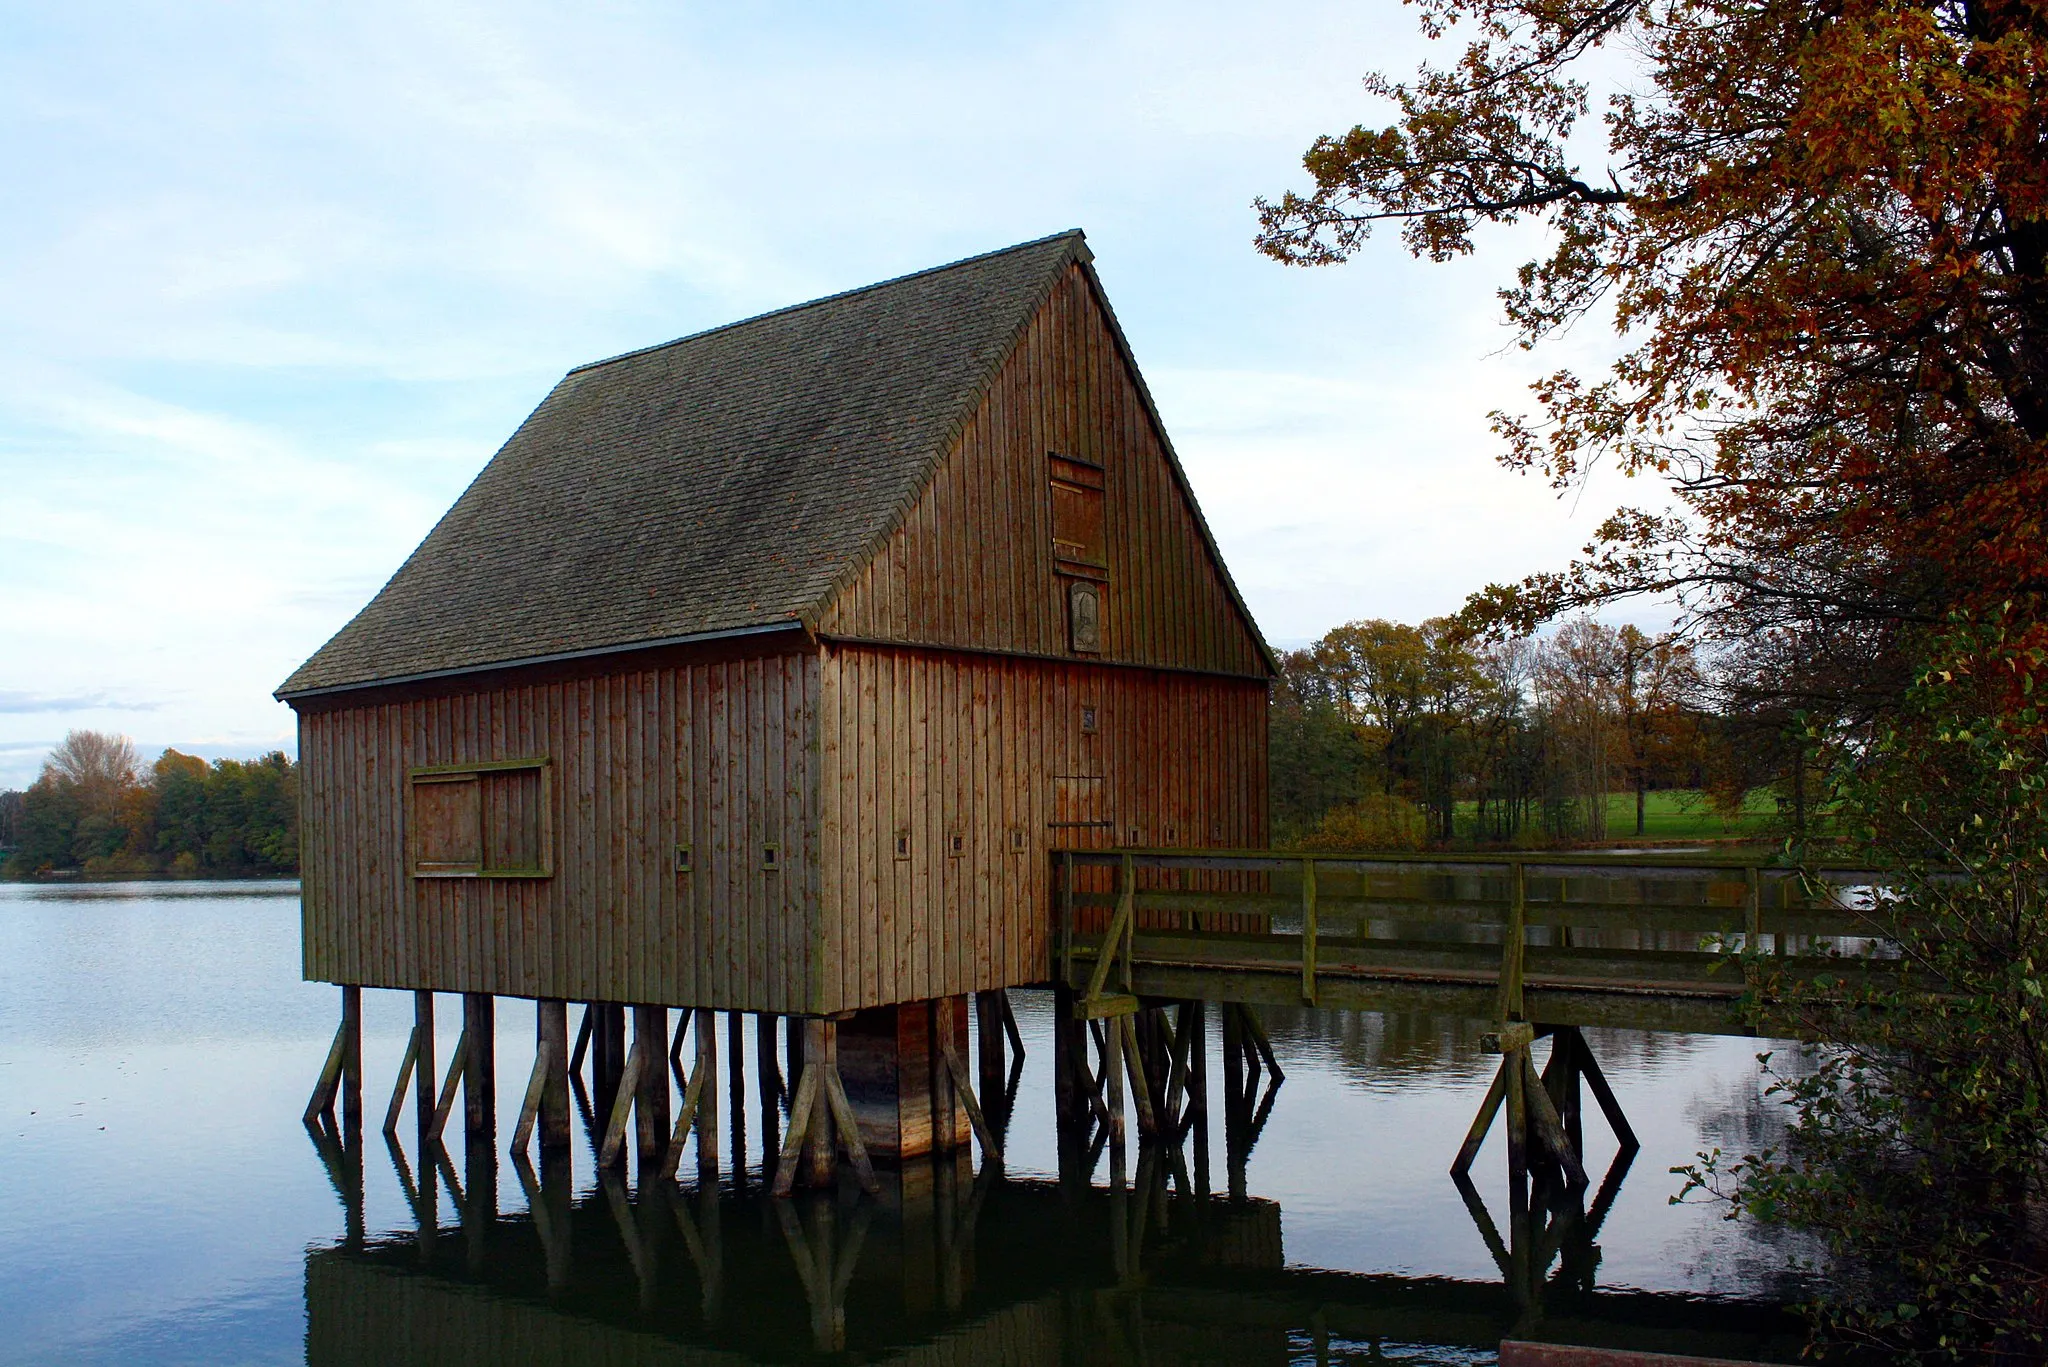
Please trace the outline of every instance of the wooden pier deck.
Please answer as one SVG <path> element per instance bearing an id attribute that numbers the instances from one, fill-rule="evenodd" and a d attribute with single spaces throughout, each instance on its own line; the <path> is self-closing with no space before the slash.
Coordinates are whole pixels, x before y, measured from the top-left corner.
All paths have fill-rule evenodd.
<path id="1" fill-rule="evenodd" d="M 1761 1032 L 1739 1001 L 1768 975 L 1843 973 L 1840 949 L 1872 948 L 1876 927 L 1861 907 L 1878 875 L 1846 867 L 1810 871 L 1706 856 L 1483 854 L 1442 856 L 1074 850 L 1056 855 L 1057 975 L 1090 1014 L 1120 1014 L 1141 999 L 1201 1000 L 1381 1011 L 1410 1010 L 1500 1021 L 1744 1035 Z M 1881 948 L 1852 966 L 1858 971 L 1885 971 Z"/>

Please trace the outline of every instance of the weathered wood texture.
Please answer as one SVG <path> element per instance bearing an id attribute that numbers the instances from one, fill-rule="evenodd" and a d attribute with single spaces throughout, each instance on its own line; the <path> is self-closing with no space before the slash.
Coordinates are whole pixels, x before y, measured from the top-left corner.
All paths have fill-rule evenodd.
<path id="1" fill-rule="evenodd" d="M 1126 844 L 1245 848 L 1265 843 L 1267 655 L 1231 588 L 1090 272 L 1078 263 L 1060 275 L 904 519 L 810 622 L 779 634 L 300 699 L 306 976 L 342 983 L 779 1013 L 835 1012 L 1044 981 L 1051 976 L 1049 851 Z M 415 784 L 411 770 L 518 761 L 543 766 Z M 1099 648 L 1072 604 L 1076 584 L 1100 588 Z"/>
<path id="2" fill-rule="evenodd" d="M 814 956 L 817 861 L 815 732 L 819 665 L 814 654 L 779 654 L 522 683 L 361 706 L 301 708 L 305 976 L 314 979 L 382 986 L 777 1011 L 806 1010 Z M 555 856 L 551 878 L 413 878 L 406 864 L 410 769 L 542 756 L 552 764 Z M 678 846 L 688 847 L 689 872 L 676 870 Z M 764 869 L 764 850 L 777 845 L 775 870 Z"/>
<path id="3" fill-rule="evenodd" d="M 826 635 L 1057 656 L 1070 654 L 1066 584 L 1074 578 L 1104 578 L 1103 661 L 1266 677 L 1267 668 L 1257 635 L 1234 602 L 1222 565 L 1209 551 L 1196 511 L 1088 271 L 1077 264 L 1067 271 L 998 372 L 949 455 L 884 547 L 847 582 L 818 624 Z M 1052 546 L 1051 452 L 1102 466 L 1107 563 L 1100 576 L 1062 573 Z"/>
<path id="4" fill-rule="evenodd" d="M 838 1011 L 1044 981 L 1051 975 L 1050 850 L 1126 843 L 1246 848 L 1266 842 L 1266 684 L 1170 672 L 943 652 L 840 646 L 827 651 L 820 677 L 822 922 L 819 1009 Z M 1099 779 L 1100 800 L 1090 811 L 1060 811 L 1054 796 L 1069 775 Z M 1057 825 L 1078 815 L 1100 824 Z"/>

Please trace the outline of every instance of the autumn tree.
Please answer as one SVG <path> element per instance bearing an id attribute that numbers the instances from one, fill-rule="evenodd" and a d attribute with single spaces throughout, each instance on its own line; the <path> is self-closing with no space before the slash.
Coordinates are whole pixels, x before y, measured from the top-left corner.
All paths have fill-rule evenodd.
<path id="1" fill-rule="evenodd" d="M 2040 608 L 2048 570 L 2048 106 L 2048 7 L 2025 0 L 1414 0 L 1428 36 L 1466 35 L 1458 56 L 1403 83 L 1372 75 L 1366 89 L 1394 106 L 1394 121 L 1318 138 L 1304 160 L 1312 185 L 1261 204 L 1260 248 L 1287 263 L 1324 264 L 1351 258 L 1376 224 L 1397 223 L 1411 253 L 1440 261 L 1472 251 L 1481 227 L 1533 221 L 1548 229 L 1548 245 L 1502 291 L 1507 316 L 1526 348 L 1603 312 L 1624 343 L 1605 375 L 1557 371 L 1534 386 L 1534 412 L 1495 415 L 1509 465 L 1570 488 L 1600 461 L 1662 482 L 1674 499 L 1608 519 L 1577 564 L 1477 595 L 1475 615 L 1518 627 L 1636 593 L 1670 595 L 1691 627 L 1732 640 L 1773 643 L 1788 665 L 1759 679 L 1870 716 L 1905 687 L 1915 635 L 1951 614 L 2015 602 L 2030 624 L 2013 638 L 2021 674 L 2047 630 Z M 1586 126 L 1597 85 L 1607 89 L 1597 127 Z"/>

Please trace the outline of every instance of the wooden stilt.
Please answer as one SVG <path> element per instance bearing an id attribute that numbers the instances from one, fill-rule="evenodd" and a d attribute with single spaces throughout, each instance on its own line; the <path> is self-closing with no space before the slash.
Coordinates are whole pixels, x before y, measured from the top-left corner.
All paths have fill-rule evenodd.
<path id="1" fill-rule="evenodd" d="M 1084 1123 L 1087 1109 L 1082 1100 L 1081 1076 L 1086 1068 L 1085 1046 L 1080 1044 L 1082 1025 L 1073 1019 L 1074 992 L 1063 984 L 1054 989 L 1054 1087 L 1057 1124 L 1065 1129 L 1076 1129 Z"/>
<path id="2" fill-rule="evenodd" d="M 495 1149 L 494 997 L 488 993 L 464 993 L 465 1034 L 469 1044 L 464 1075 L 465 1132 L 467 1143 L 472 1147 Z"/>
<path id="3" fill-rule="evenodd" d="M 720 1175 L 720 1146 L 717 1086 L 718 1066 L 716 1043 L 716 1011 L 701 1008 L 695 1012 L 696 1072 L 703 1076 L 696 1127 L 699 1184 L 716 1185 Z"/>
<path id="4" fill-rule="evenodd" d="M 706 1081 L 706 1075 L 700 1067 L 693 1075 L 687 1078 L 682 1102 L 667 1149 L 663 1156 L 658 1176 L 664 1181 L 673 1178 L 679 1166 L 683 1147 L 697 1118 Z"/>
<path id="5" fill-rule="evenodd" d="M 1520 1067 L 1524 1078 L 1524 1092 L 1531 1132 L 1547 1155 L 1559 1165 L 1574 1188 L 1583 1188 L 1589 1183 L 1583 1167 L 1566 1134 L 1563 1124 L 1548 1092 L 1537 1074 L 1527 1048 L 1518 1051 Z"/>
<path id="6" fill-rule="evenodd" d="M 469 1031 L 465 1025 L 451 1058 L 446 1078 L 424 1139 L 429 1142 L 437 1142 L 441 1139 L 451 1113 L 456 1092 L 465 1075 L 470 1044 Z"/>
<path id="7" fill-rule="evenodd" d="M 933 1153 L 943 1154 L 955 1151 L 959 1145 L 958 1138 L 956 1084 L 944 1057 L 943 1045 L 950 1043 L 953 1021 L 950 1000 L 942 998 L 925 1003 L 921 1009 L 927 1025 L 927 1065 Z"/>
<path id="8" fill-rule="evenodd" d="M 763 1182 L 773 1181 L 776 1169 L 776 1156 L 780 1147 L 779 1133 L 780 1105 L 784 1088 L 779 1069 L 777 1032 L 779 1017 L 764 1012 L 756 1017 L 757 1068 L 762 1132 Z"/>
<path id="9" fill-rule="evenodd" d="M 594 1004 L 585 1004 L 585 1009 L 583 1013 L 569 1062 L 569 1072 L 573 1075 L 581 1076 L 587 1052 L 593 1038 L 593 1024 L 596 1011 Z"/>
<path id="10" fill-rule="evenodd" d="M 644 1065 L 639 1041 L 638 1039 L 627 1055 L 614 1094 L 614 1099 L 599 1156 L 599 1167 L 610 1168 L 623 1161 L 625 1136 L 640 1073 Z"/>
<path id="11" fill-rule="evenodd" d="M 986 1155 L 998 1165 L 1002 1160 L 1001 1147 L 988 1125 L 970 1084 L 964 1062 L 960 1059 L 949 1033 L 940 1037 L 941 1054 L 953 1081 L 958 1100 L 966 1109 L 971 1126 L 981 1142 Z M 834 1072 L 832 1083 L 835 1096 L 844 1099 Z M 849 1109 L 839 1122 L 844 1126 L 851 1124 L 851 1113 Z M 866 1163 L 863 1154 L 856 1165 Z M 856 1135 L 852 1143 L 859 1142 Z"/>
<path id="12" fill-rule="evenodd" d="M 1250 1005 L 1241 1003 L 1237 1005 L 1245 1030 L 1266 1070 L 1275 1084 L 1284 1080 L 1285 1074 L 1278 1062 L 1268 1036 L 1256 1012 Z"/>
<path id="13" fill-rule="evenodd" d="M 871 1195 L 879 1194 L 880 1189 L 836 1067 L 823 1068 L 823 1089 L 840 1136 L 846 1147 L 861 1186 Z M 946 1048 L 948 1057 L 957 1073 L 964 1074 L 964 1067 L 953 1052 L 948 1041 Z M 976 1115 L 969 1095 L 970 1116 Z"/>
<path id="14" fill-rule="evenodd" d="M 1109 1032 L 1114 1036 L 1121 1033 L 1123 1044 L 1123 1056 L 1130 1080 L 1141 1134 L 1157 1136 L 1160 1132 L 1156 1112 L 1152 1104 L 1143 1058 L 1140 1052 L 1136 1035 L 1135 1022 L 1133 1016 L 1123 1016 L 1112 1020 Z"/>
<path id="15" fill-rule="evenodd" d="M 524 1160 L 539 1113 L 543 1094 L 552 1069 L 551 1046 L 542 1041 L 537 1047 L 535 1060 L 523 1098 L 511 1145 L 510 1152 Z"/>
<path id="16" fill-rule="evenodd" d="M 793 1189 L 799 1156 L 803 1154 L 818 1108 L 820 1084 L 818 1076 L 807 1069 L 799 1079 L 792 1098 L 787 1129 L 778 1157 L 771 1192 L 777 1197 L 788 1197 Z"/>
<path id="17" fill-rule="evenodd" d="M 1025 1056 L 1026 1052 L 1009 993 L 1008 989 L 999 989 L 995 994 L 1000 1011 L 1005 1032 L 1008 1038 L 1014 1059 L 1020 1060 Z"/>
<path id="18" fill-rule="evenodd" d="M 398 1075 L 387 1108 L 382 1130 L 387 1137 L 395 1137 L 405 1100 L 417 1062 L 419 1039 L 419 1029 L 415 1026 L 410 1034 Z"/>
<path id="19" fill-rule="evenodd" d="M 1192 1009 L 1186 1028 L 1189 1033 L 1187 1090 L 1188 1094 L 1188 1116 L 1184 1131 L 1191 1127 L 1194 1143 L 1194 1181 L 1197 1198 L 1206 1202 L 1210 1189 L 1209 1161 L 1210 1157 L 1209 1101 L 1206 1044 L 1206 1003 L 1196 1001 L 1189 1004 Z"/>
<path id="20" fill-rule="evenodd" d="M 1006 1041 L 1002 1028 L 1001 1009 L 995 991 L 985 990 L 974 994 L 979 1094 L 982 1098 L 999 1097 L 1008 1073 L 1004 1057 Z"/>
<path id="21" fill-rule="evenodd" d="M 344 1138 L 348 1143 L 360 1145 L 363 1117 L 362 1104 L 363 1076 L 361 1016 L 362 1006 L 362 990 L 360 986 L 343 986 L 342 991 L 342 1018 L 344 1045 L 341 1080 L 341 1094 Z"/>
<path id="22" fill-rule="evenodd" d="M 744 1187 L 747 1163 L 745 1122 L 746 1096 L 744 1061 L 744 1013 L 732 1010 L 726 1016 L 728 1077 L 728 1096 L 731 1113 L 730 1124 L 733 1161 L 732 1171 L 735 1187 Z"/>
<path id="23" fill-rule="evenodd" d="M 414 1038 L 417 1045 L 414 1074 L 414 1100 L 416 1128 L 423 1172 L 427 1168 L 426 1147 L 432 1129 L 437 1097 L 436 1089 L 439 1078 L 436 1068 L 435 993 L 417 989 L 414 993 Z"/>
<path id="24" fill-rule="evenodd" d="M 1508 1126 L 1507 1137 L 1508 1159 L 1511 1189 L 1520 1190 L 1527 1181 L 1526 1137 L 1528 1133 L 1528 1113 L 1525 1072 L 1521 1058 L 1522 1046 L 1511 1046 L 1503 1052 L 1504 1093 Z"/>
<path id="25" fill-rule="evenodd" d="M 1125 1051 L 1125 1034 L 1112 1020 L 1105 1032 L 1105 1046 L 1104 1073 L 1107 1081 L 1109 1121 L 1113 1166 L 1119 1174 L 1122 1170 L 1122 1156 L 1126 1138 L 1124 1097 Z"/>
<path id="26" fill-rule="evenodd" d="M 1617 1101 L 1595 1057 L 1581 1039 L 1579 1061 L 1585 1082 L 1592 1092 L 1620 1146 L 1631 1153 L 1641 1146 Z"/>
<path id="27" fill-rule="evenodd" d="M 803 1057 L 806 1075 L 815 1067 L 819 1072 L 812 1108 L 807 1118 L 804 1177 L 806 1184 L 815 1187 L 826 1187 L 836 1183 L 836 1143 L 828 1104 L 823 1095 L 823 1073 L 836 1071 L 836 1022 L 808 1017 L 805 1021 Z"/>
<path id="28" fill-rule="evenodd" d="M 663 1006 L 635 1005 L 632 1009 L 635 1052 L 642 1058 L 635 1089 L 635 1145 L 640 1172 L 659 1163 L 669 1131 L 669 1073 L 658 1062 L 669 1045 L 668 1010 Z"/>
<path id="29" fill-rule="evenodd" d="M 1468 1173 L 1493 1123 L 1506 1094 L 1507 1060 L 1498 1067 L 1480 1108 L 1450 1169 L 1454 1176 Z"/>
<path id="30" fill-rule="evenodd" d="M 310 1125 L 332 1111 L 345 1061 L 347 1025 L 344 1020 L 338 1027 L 303 1116 L 305 1123 Z"/>
<path id="31" fill-rule="evenodd" d="M 548 1156 L 567 1157 L 572 1145 L 571 1102 L 569 1084 L 567 1021 L 567 1002 L 560 999 L 540 999 L 536 1005 L 536 1050 L 546 1050 L 549 1066 L 539 1101 L 539 1130 L 544 1176 L 553 1176 Z"/>

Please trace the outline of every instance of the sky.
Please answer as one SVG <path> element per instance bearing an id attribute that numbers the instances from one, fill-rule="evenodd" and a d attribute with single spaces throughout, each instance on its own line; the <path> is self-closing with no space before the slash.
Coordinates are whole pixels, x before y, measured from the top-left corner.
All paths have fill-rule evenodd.
<path id="1" fill-rule="evenodd" d="M 1449 266 L 1412 260 L 1388 233 L 1342 268 L 1288 269 L 1255 253 L 1253 197 L 1305 186 L 1299 157 L 1316 135 L 1391 117 L 1359 84 L 1369 70 L 1405 73 L 1433 53 L 1398 0 L 1344 3 L 690 4 L 45 4 L 0 0 L 0 787 L 23 786 L 67 729 L 87 726 L 215 758 L 293 748 L 294 718 L 270 691 L 371 596 L 565 369 L 582 362 L 1071 227 L 1086 230 L 1105 286 L 1228 563 L 1268 639 L 1291 645 L 1363 616 L 1414 620 L 1455 609 L 1471 589 L 1562 565 L 1617 503 L 1652 500 L 1615 477 L 1566 495 L 1499 468 L 1487 413 L 1525 406 L 1529 380 L 1561 365 L 1597 363 L 1614 344 L 1595 326 L 1531 356 L 1514 348 L 1494 295 L 1536 240 L 1499 232 Z"/>

